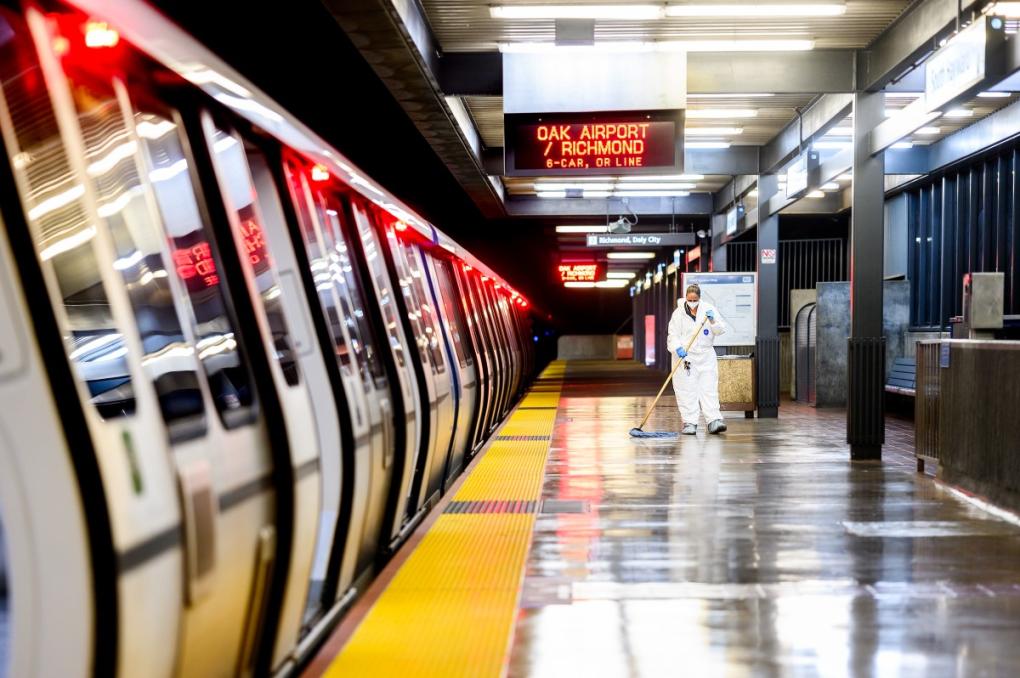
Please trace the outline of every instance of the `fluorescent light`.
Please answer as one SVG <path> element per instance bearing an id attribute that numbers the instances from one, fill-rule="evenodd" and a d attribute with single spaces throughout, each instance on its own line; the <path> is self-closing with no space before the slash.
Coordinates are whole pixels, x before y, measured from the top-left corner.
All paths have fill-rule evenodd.
<path id="1" fill-rule="evenodd" d="M 692 183 L 664 182 L 640 182 L 642 183 L 627 184 L 625 188 L 628 190 L 690 190 L 696 188 L 696 184 Z M 625 187 L 617 185 L 617 190 Z"/>
<path id="2" fill-rule="evenodd" d="M 848 137 L 852 137 L 853 133 L 852 127 L 834 127 L 826 132 L 825 136 Z"/>
<path id="3" fill-rule="evenodd" d="M 609 190 L 583 190 L 583 198 L 605 198 L 610 197 L 612 192 Z"/>
<path id="4" fill-rule="evenodd" d="M 845 173 L 838 176 L 836 180 L 843 181 L 852 181 L 853 178 L 852 175 L 853 174 Z"/>
<path id="5" fill-rule="evenodd" d="M 541 191 L 535 194 L 540 198 L 561 199 L 566 197 L 566 191 L 561 190 L 559 191 Z"/>
<path id="6" fill-rule="evenodd" d="M 852 143 L 848 141 L 826 141 L 817 141 L 812 144 L 815 149 L 843 149 L 852 147 Z"/>
<path id="7" fill-rule="evenodd" d="M 686 148 L 703 149 L 728 149 L 732 145 L 728 142 L 720 141 L 691 141 L 684 144 Z"/>
<path id="8" fill-rule="evenodd" d="M 805 198 L 810 198 L 815 199 L 824 198 L 826 194 L 819 190 L 815 190 L 806 194 Z"/>
<path id="9" fill-rule="evenodd" d="M 989 10 L 990 13 L 994 15 L 1009 18 L 1020 18 L 1020 2 L 996 2 Z"/>
<path id="10" fill-rule="evenodd" d="M 833 191 L 840 190 L 840 185 L 834 182 L 824 183 L 820 188 L 824 191 Z"/>
<path id="11" fill-rule="evenodd" d="M 642 252 L 639 251 L 635 252 L 610 252 L 606 255 L 608 259 L 625 260 L 643 260 L 652 259 L 656 256 L 654 252 Z"/>
<path id="12" fill-rule="evenodd" d="M 638 41 L 612 41 L 598 42 L 593 45 L 558 45 L 553 42 L 530 42 L 498 43 L 499 51 L 506 53 L 541 53 L 553 51 L 596 52 L 622 53 L 627 52 L 672 52 L 676 51 L 697 52 L 789 51 L 806 51 L 814 48 L 814 40 L 699 40 L 646 42 Z"/>
<path id="13" fill-rule="evenodd" d="M 795 4 L 734 4 L 714 3 L 671 5 L 666 6 L 666 15 L 674 17 L 798 17 L 839 16 L 846 12 L 845 3 L 827 3 Z"/>
<path id="14" fill-rule="evenodd" d="M 683 132 L 683 137 L 726 137 L 730 135 L 744 135 L 744 127 L 686 127 Z"/>
<path id="15" fill-rule="evenodd" d="M 581 282 L 569 281 L 563 283 L 565 288 L 594 288 L 596 284 L 595 282 Z"/>
<path id="16" fill-rule="evenodd" d="M 663 9 L 661 5 L 637 5 L 498 5 L 490 7 L 490 17 L 501 19 L 606 19 L 629 20 L 653 20 L 663 17 Z"/>
<path id="17" fill-rule="evenodd" d="M 596 282 L 595 285 L 596 288 L 621 288 L 626 287 L 630 284 L 627 280 L 607 279 L 607 280 Z"/>
<path id="18" fill-rule="evenodd" d="M 558 225 L 555 229 L 557 233 L 583 233 L 604 233 L 608 231 L 608 227 L 604 225 Z"/>
<path id="19" fill-rule="evenodd" d="M 613 184 L 602 182 L 604 183 L 587 183 L 583 184 L 579 183 L 534 183 L 534 191 L 539 192 L 565 190 L 604 191 L 611 190 Z"/>
<path id="20" fill-rule="evenodd" d="M 928 136 L 933 135 L 937 135 L 941 132 L 940 128 L 931 126 L 925 126 L 915 131 L 915 134 Z"/>
<path id="21" fill-rule="evenodd" d="M 747 197 L 757 198 L 759 194 L 759 193 L 758 189 L 753 189 L 747 193 Z"/>
<path id="22" fill-rule="evenodd" d="M 608 279 L 618 279 L 629 280 L 634 278 L 636 274 L 634 272 L 626 271 L 610 271 L 605 274 Z"/>
<path id="23" fill-rule="evenodd" d="M 974 115 L 974 111 L 970 109 L 958 108 L 947 111 L 944 116 L 951 118 L 962 118 L 971 117 Z"/>
<path id="24" fill-rule="evenodd" d="M 775 96 L 775 93 L 703 93 L 699 94 L 695 93 L 688 93 L 687 98 L 690 99 L 736 99 L 759 98 L 766 98 Z"/>
<path id="25" fill-rule="evenodd" d="M 1012 96 L 1012 92 L 988 91 L 979 92 L 977 96 L 981 98 L 1008 98 Z"/>
<path id="26" fill-rule="evenodd" d="M 612 193 L 613 197 L 687 197 L 691 194 L 688 191 L 676 190 L 645 191 L 633 190 L 617 190 Z"/>
<path id="27" fill-rule="evenodd" d="M 758 115 L 757 109 L 689 109 L 684 112 L 687 119 L 752 118 Z"/>
<path id="28" fill-rule="evenodd" d="M 889 148 L 898 149 L 909 149 L 913 147 L 912 143 L 908 141 L 901 141 L 892 144 Z"/>
<path id="29" fill-rule="evenodd" d="M 683 181 L 694 182 L 703 180 L 705 176 L 701 174 L 682 174 L 678 175 L 640 175 L 620 176 L 617 181 L 626 183 L 635 182 Z"/>

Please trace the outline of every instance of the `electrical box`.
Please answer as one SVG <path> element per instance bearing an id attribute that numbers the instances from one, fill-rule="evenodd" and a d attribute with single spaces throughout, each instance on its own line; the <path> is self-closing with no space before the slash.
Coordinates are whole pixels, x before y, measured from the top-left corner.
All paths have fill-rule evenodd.
<path id="1" fill-rule="evenodd" d="M 973 338 L 975 333 L 987 336 L 988 331 L 1003 328 L 1004 288 L 1004 273 L 994 272 L 992 273 L 969 273 L 964 276 L 963 287 L 963 323 L 966 333 Z"/>

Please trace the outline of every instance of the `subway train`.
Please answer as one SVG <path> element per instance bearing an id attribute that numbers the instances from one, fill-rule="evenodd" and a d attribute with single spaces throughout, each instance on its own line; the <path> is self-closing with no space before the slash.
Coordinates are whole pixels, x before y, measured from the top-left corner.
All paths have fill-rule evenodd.
<path id="1" fill-rule="evenodd" d="M 299 669 L 378 570 L 450 486 L 514 405 L 536 367 L 530 303 L 483 263 L 407 207 L 153 7 L 137 0 L 0 3 L 0 519 L 4 552 L 0 672 L 12 676 L 215 676 L 288 674 Z"/>

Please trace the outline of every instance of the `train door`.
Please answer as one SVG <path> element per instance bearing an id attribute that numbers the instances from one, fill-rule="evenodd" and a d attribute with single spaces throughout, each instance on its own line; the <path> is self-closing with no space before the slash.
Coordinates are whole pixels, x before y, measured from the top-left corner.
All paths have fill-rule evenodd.
<path id="1" fill-rule="evenodd" d="M 427 456 L 429 439 L 425 421 L 427 414 L 421 412 L 421 398 L 413 364 L 417 357 L 406 349 L 410 344 L 406 337 L 391 279 L 387 270 L 377 233 L 366 207 L 359 198 L 348 200 L 351 218 L 351 240 L 357 239 L 363 278 L 371 281 L 378 312 L 381 330 L 385 335 L 395 369 L 394 376 L 398 382 L 403 410 L 403 428 L 407 433 L 404 438 L 405 446 L 402 465 L 397 469 L 399 482 L 391 524 L 386 528 L 392 540 L 398 540 L 411 519 L 418 514 L 422 506 L 412 495 L 414 475 Z"/>
<path id="2" fill-rule="evenodd" d="M 280 604 L 269 608 L 278 625 L 272 654 L 272 667 L 277 668 L 297 643 L 308 591 L 320 510 L 319 443 L 313 405 L 300 365 L 302 361 L 322 373 L 322 364 L 313 360 L 317 347 L 313 343 L 306 306 L 276 189 L 263 154 L 233 130 L 214 121 L 209 113 L 202 115 L 202 124 L 242 268 L 264 342 L 272 357 L 268 365 L 282 409 L 289 451 L 290 472 L 276 475 L 281 509 L 291 504 L 290 516 L 281 511 L 280 541 L 289 532 L 289 544 L 281 544 L 284 561 L 276 564 L 272 585 L 277 591 L 270 591 L 266 602 Z M 257 189 L 254 176 L 260 176 L 261 191 Z"/>
<path id="3" fill-rule="evenodd" d="M 342 210 L 338 184 L 321 168 L 314 168 L 308 163 L 291 158 L 286 164 L 287 178 L 297 210 L 297 217 L 320 307 L 330 339 L 334 361 L 342 378 L 351 438 L 345 466 L 341 515 L 346 516 L 347 530 L 336 534 L 334 563 L 329 568 L 337 579 L 336 594 L 341 595 L 350 589 L 362 575 L 370 572 L 380 545 L 391 537 L 382 531 L 393 479 L 393 456 L 397 441 L 393 400 L 382 357 L 377 352 L 378 340 L 371 330 L 364 285 L 357 274 L 348 241 L 340 225 Z M 318 562 L 316 568 L 324 568 L 326 563 Z"/>
<path id="4" fill-rule="evenodd" d="M 425 292 L 423 275 L 415 253 L 416 245 L 406 242 L 408 226 L 385 215 L 382 218 L 390 222 L 383 226 L 389 253 L 402 294 L 402 315 L 406 322 L 405 332 L 415 338 L 419 361 L 419 381 L 423 393 L 427 393 L 429 444 L 427 456 L 418 476 L 417 501 L 422 505 L 429 503 L 442 489 L 453 424 L 453 411 L 451 399 L 451 383 L 441 351 L 437 350 L 439 343 L 438 329 L 435 325 L 435 313 Z M 403 227 L 402 235 L 398 237 L 396 230 Z"/>
<path id="5" fill-rule="evenodd" d="M 476 276 L 473 281 L 476 295 L 479 301 L 483 326 L 487 334 L 492 350 L 497 368 L 496 390 L 492 418 L 489 425 L 489 432 L 491 432 L 502 418 L 505 412 L 506 393 L 509 374 L 509 368 L 503 348 L 502 339 L 497 330 L 492 313 L 491 302 L 486 289 L 489 278 Z"/>
<path id="6" fill-rule="evenodd" d="M 476 423 L 474 438 L 474 450 L 478 449 L 486 439 L 494 416 L 498 380 L 497 378 L 498 368 L 485 325 L 480 305 L 472 279 L 474 275 L 470 269 L 457 272 L 459 289 L 468 310 L 469 328 L 479 361 L 483 368 L 484 388 L 482 401 L 483 405 Z"/>
<path id="7" fill-rule="evenodd" d="M 452 372 L 456 378 L 456 414 L 454 432 L 445 483 L 448 487 L 460 473 L 471 450 L 471 439 L 478 408 L 478 380 L 475 363 L 470 350 L 468 332 L 462 305 L 458 303 L 457 290 L 453 275 L 453 267 L 448 259 L 422 253 L 434 295 L 434 304 L 442 320 L 439 324 L 443 330 L 448 359 Z"/>

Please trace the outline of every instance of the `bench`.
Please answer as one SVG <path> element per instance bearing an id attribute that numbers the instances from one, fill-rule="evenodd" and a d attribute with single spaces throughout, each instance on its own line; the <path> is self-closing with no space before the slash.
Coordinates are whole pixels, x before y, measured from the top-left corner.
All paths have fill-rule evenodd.
<path id="1" fill-rule="evenodd" d="M 915 397 L 916 379 L 916 360 L 913 358 L 899 358 L 894 361 L 893 366 L 888 378 L 888 382 L 885 387 L 885 391 L 911 397 Z"/>

